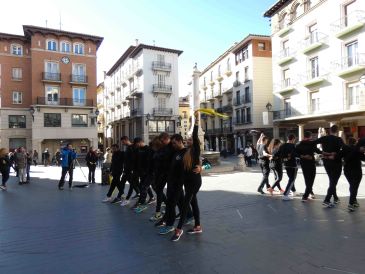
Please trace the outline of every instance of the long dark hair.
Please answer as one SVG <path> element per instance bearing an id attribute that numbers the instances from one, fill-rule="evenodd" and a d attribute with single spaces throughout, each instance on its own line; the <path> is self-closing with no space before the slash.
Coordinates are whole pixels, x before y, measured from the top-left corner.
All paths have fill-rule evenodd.
<path id="1" fill-rule="evenodd" d="M 278 139 L 273 139 L 270 143 L 268 147 L 268 150 L 270 154 L 272 154 L 274 149 L 275 147 L 276 149 L 276 147 L 281 145 L 281 141 Z"/>

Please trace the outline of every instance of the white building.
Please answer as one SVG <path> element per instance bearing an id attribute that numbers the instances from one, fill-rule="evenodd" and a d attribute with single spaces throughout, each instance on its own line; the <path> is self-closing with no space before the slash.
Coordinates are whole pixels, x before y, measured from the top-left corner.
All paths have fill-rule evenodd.
<path id="1" fill-rule="evenodd" d="M 134 46 L 130 46 L 126 51 L 112 67 L 107 73 L 104 81 L 105 89 L 105 120 L 107 126 L 105 136 L 110 142 L 119 142 L 121 136 L 126 135 L 130 138 L 139 137 L 143 138 L 146 144 L 155 136 L 162 132 L 175 133 L 179 116 L 178 67 L 178 57 L 183 51 L 141 44 Z"/>
<path id="2" fill-rule="evenodd" d="M 200 79 L 202 106 L 215 109 L 219 112 L 227 114 L 231 117 L 226 120 L 215 117 L 202 116 L 202 126 L 205 133 L 205 138 L 209 145 L 209 149 L 217 151 L 221 151 L 225 149 L 231 152 L 235 152 L 239 149 L 250 143 L 256 143 L 257 139 L 257 132 L 265 131 L 267 135 L 272 135 L 272 124 L 270 121 L 264 125 L 262 112 L 266 111 L 267 102 L 272 101 L 272 79 L 271 56 L 271 40 L 269 36 L 250 34 L 221 55 L 206 68 L 202 72 Z"/>
<path id="3" fill-rule="evenodd" d="M 365 0 L 335 0 L 328 1 L 318 0 L 282 1 L 277 2 L 265 12 L 264 16 L 271 18 L 273 54 L 273 61 L 274 113 L 275 135 L 283 136 L 291 132 L 297 133 L 301 139 L 304 130 L 310 130 L 316 136 L 319 127 L 328 128 L 332 124 L 338 124 L 344 138 L 351 137 L 365 137 L 365 100 L 364 87 L 360 82 L 360 77 L 365 74 Z"/>

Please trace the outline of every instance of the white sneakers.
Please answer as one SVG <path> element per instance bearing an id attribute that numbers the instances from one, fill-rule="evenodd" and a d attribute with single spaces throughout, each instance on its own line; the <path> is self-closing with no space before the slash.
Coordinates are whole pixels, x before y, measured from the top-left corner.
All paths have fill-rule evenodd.
<path id="1" fill-rule="evenodd" d="M 130 201 L 125 199 L 121 202 L 120 206 L 125 207 L 123 206 L 127 206 L 130 202 Z"/>
<path id="2" fill-rule="evenodd" d="M 103 200 L 101 201 L 104 203 L 111 202 L 113 200 L 112 197 L 107 197 Z"/>
<path id="3" fill-rule="evenodd" d="M 292 196 L 284 195 L 283 196 L 282 200 L 284 201 L 288 201 L 293 200 L 293 197 Z"/>

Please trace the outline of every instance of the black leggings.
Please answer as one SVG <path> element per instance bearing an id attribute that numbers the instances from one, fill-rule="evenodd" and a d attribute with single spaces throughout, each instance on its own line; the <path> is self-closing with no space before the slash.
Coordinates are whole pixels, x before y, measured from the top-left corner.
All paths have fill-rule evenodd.
<path id="1" fill-rule="evenodd" d="M 96 165 L 94 164 L 92 164 L 88 166 L 89 173 L 88 174 L 88 182 L 91 183 L 95 183 L 95 173 Z"/>
<path id="2" fill-rule="evenodd" d="M 262 191 L 263 188 L 266 184 L 266 188 L 270 188 L 269 179 L 270 170 L 269 166 L 269 162 L 265 161 L 266 162 L 260 163 L 260 165 L 263 176 L 262 180 L 259 186 L 258 191 Z"/>
<path id="3" fill-rule="evenodd" d="M 111 197 L 116 187 L 118 188 L 119 193 L 123 192 L 122 188 L 121 187 L 121 182 L 120 180 L 121 174 L 113 174 L 112 177 L 113 177 L 112 180 L 109 190 L 107 194 L 107 197 Z M 119 196 L 118 198 L 120 198 Z"/>
<path id="4" fill-rule="evenodd" d="M 335 161 L 331 160 L 327 160 L 324 164 L 325 169 L 329 178 L 329 187 L 327 191 L 327 194 L 324 201 L 329 203 L 332 197 L 332 195 L 336 201 L 338 198 L 336 188 L 337 184 L 342 172 L 342 163 L 340 162 Z"/>
<path id="5" fill-rule="evenodd" d="M 280 182 L 282 181 L 283 175 L 283 170 L 282 165 L 277 165 L 273 168 L 270 169 L 273 171 L 275 177 L 275 181 L 272 187 L 273 190 L 276 186 L 279 190 L 283 190 L 281 188 Z"/>
<path id="6" fill-rule="evenodd" d="M 143 204 L 145 204 L 147 195 L 148 194 L 150 198 L 153 198 L 154 196 L 150 186 L 153 183 L 154 177 L 153 175 L 146 175 L 139 177 L 141 178 L 140 189 L 140 195 L 138 203 Z"/>
<path id="7" fill-rule="evenodd" d="M 120 193 L 119 191 L 118 197 L 120 197 L 124 194 L 125 184 L 128 181 L 130 185 L 128 193 L 126 199 L 129 200 L 133 192 L 134 189 L 137 195 L 139 192 L 139 188 L 137 183 L 137 179 L 132 173 L 128 172 L 122 175 L 121 183 L 121 187 L 122 191 Z"/>
<path id="8" fill-rule="evenodd" d="M 287 167 L 285 168 L 287 173 L 288 179 L 289 177 L 288 183 L 284 192 L 284 195 L 288 195 L 290 191 L 290 190 L 295 191 L 295 189 L 294 185 L 297 174 L 297 167 Z"/>
<path id="9" fill-rule="evenodd" d="M 157 198 L 156 209 L 156 213 L 161 211 L 161 206 L 162 202 L 165 202 L 166 204 L 166 196 L 164 193 L 164 189 L 167 183 L 167 175 L 163 174 L 157 174 L 156 177 L 154 185 L 154 190 L 156 193 Z"/>
<path id="10" fill-rule="evenodd" d="M 198 204 L 197 195 L 202 183 L 201 176 L 200 174 L 195 174 L 188 177 L 191 177 L 184 180 L 184 182 L 185 194 L 182 211 L 181 213 L 179 222 L 177 228 L 181 229 L 187 217 L 188 211 L 191 205 L 192 209 L 192 213 L 194 217 L 195 222 L 195 226 L 200 226 L 200 212 Z"/>
<path id="11" fill-rule="evenodd" d="M 357 196 L 358 190 L 362 177 L 362 170 L 357 170 L 349 169 L 345 167 L 344 170 L 344 174 L 350 185 L 350 193 L 349 204 L 352 205 L 356 202 L 357 202 Z"/>

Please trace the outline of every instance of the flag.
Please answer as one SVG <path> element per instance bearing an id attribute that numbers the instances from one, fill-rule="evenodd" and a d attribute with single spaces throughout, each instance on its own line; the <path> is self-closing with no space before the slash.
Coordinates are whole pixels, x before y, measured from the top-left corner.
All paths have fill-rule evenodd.
<path id="1" fill-rule="evenodd" d="M 202 108 L 195 110 L 201 113 L 206 114 L 207 114 L 207 115 L 220 117 L 224 119 L 228 119 L 230 117 L 227 115 L 216 112 L 214 109 L 208 108 Z"/>

